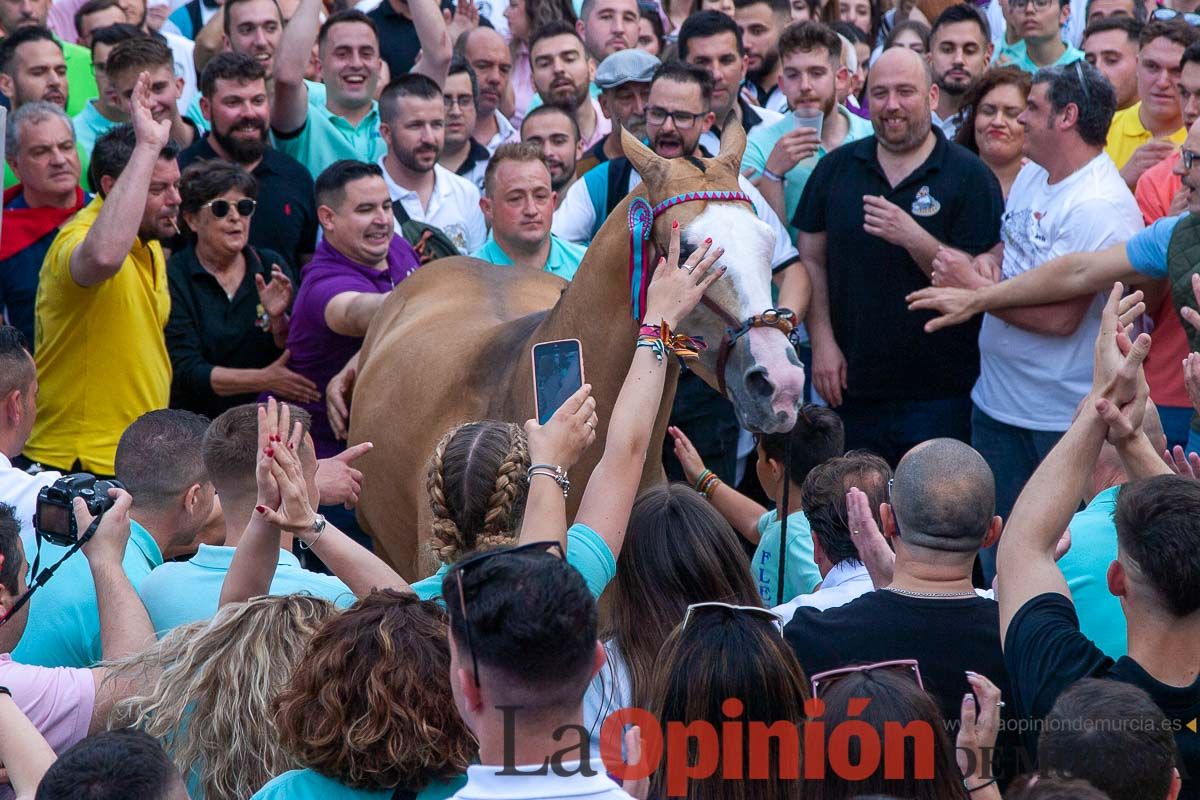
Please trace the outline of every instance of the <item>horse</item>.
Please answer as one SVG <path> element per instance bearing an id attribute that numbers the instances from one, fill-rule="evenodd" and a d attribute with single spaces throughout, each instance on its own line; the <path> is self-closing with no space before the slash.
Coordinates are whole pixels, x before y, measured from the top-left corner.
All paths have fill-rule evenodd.
<path id="1" fill-rule="evenodd" d="M 795 424 L 805 377 L 787 333 L 791 328 L 789 312 L 772 308 L 771 281 L 772 230 L 760 220 L 737 184 L 746 133 L 734 119 L 722 134 L 717 157 L 663 159 L 626 131 L 621 134 L 625 153 L 643 180 L 602 225 L 571 283 L 549 274 L 455 256 L 424 266 L 392 290 L 372 322 L 362 346 L 351 408 L 349 442 L 372 441 L 376 447 L 360 459 L 364 479 L 357 513 L 381 556 L 409 580 L 429 574 L 423 559 L 431 514 L 425 486 L 427 464 L 437 440 L 451 427 L 471 420 L 494 419 L 521 423 L 533 416 L 534 396 L 530 347 L 539 342 L 575 338 L 581 341 L 586 381 L 592 385 L 599 418 L 597 441 L 570 471 L 569 515 L 573 515 L 588 478 L 602 454 L 608 420 L 635 350 L 639 324 L 633 315 L 658 254 L 665 254 L 673 221 L 680 225 L 683 257 L 708 237 L 725 250 L 720 262 L 729 268 L 679 327 L 684 334 L 702 337 L 710 346 L 688 365 L 733 402 L 741 425 L 754 432 L 787 432 Z M 655 421 L 653 441 L 663 441 L 680 368 L 670 359 L 667 387 Z M 665 479 L 660 458 L 648 458 L 642 477 L 643 488 Z"/>

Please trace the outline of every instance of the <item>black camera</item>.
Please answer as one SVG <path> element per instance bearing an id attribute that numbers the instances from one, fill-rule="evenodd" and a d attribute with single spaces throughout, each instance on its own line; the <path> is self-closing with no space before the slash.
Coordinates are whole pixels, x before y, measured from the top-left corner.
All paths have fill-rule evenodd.
<path id="1" fill-rule="evenodd" d="M 78 497 L 83 499 L 90 514 L 95 518 L 113 506 L 115 501 L 108 493 L 111 488 L 125 489 L 117 480 L 100 480 L 88 473 L 76 473 L 61 477 L 52 484 L 44 487 L 39 491 L 33 523 L 38 535 L 57 546 L 71 547 L 78 541 L 79 532 L 73 510 L 73 498 Z"/>

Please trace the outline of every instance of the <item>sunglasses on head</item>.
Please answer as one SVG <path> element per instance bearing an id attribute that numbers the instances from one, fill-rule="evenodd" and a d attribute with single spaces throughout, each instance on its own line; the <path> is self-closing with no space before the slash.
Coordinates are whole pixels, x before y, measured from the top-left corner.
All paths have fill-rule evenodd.
<path id="1" fill-rule="evenodd" d="M 884 661 L 860 666 L 853 666 L 830 670 L 815 674 L 811 678 L 812 697 L 819 697 L 822 688 L 826 689 L 831 685 L 841 679 L 853 674 L 881 669 L 896 671 L 913 677 L 918 687 L 924 689 L 918 661 L 910 659 Z"/>
<path id="2" fill-rule="evenodd" d="M 222 199 L 213 200 L 201 206 L 201 208 L 209 208 L 215 218 L 221 219 L 227 216 L 232 208 L 236 209 L 240 217 L 249 217 L 253 215 L 256 209 L 256 202 L 254 199 L 244 198 L 235 203 Z"/>
<path id="3" fill-rule="evenodd" d="M 680 629 L 685 629 L 690 619 L 699 613 L 720 609 L 721 610 L 747 614 L 761 618 L 773 625 L 782 637 L 783 633 L 784 623 L 783 617 L 771 610 L 763 607 L 738 605 L 734 605 L 721 602 L 705 602 L 688 605 L 685 615 Z"/>
<path id="4" fill-rule="evenodd" d="M 474 683 L 477 689 L 481 686 L 479 677 L 478 662 L 473 640 L 467 604 L 466 591 L 464 587 L 464 575 L 489 560 L 501 556 L 508 556 L 520 554 L 549 554 L 557 551 L 557 557 L 564 560 L 565 554 L 562 544 L 558 541 L 541 541 L 515 547 L 487 551 L 464 559 L 455 567 L 455 573 L 467 647 L 471 657 Z"/>

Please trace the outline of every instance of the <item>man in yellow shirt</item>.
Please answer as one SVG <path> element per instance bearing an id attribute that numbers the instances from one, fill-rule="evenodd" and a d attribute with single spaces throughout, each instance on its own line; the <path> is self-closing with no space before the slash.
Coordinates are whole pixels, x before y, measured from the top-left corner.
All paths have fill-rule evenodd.
<path id="1" fill-rule="evenodd" d="M 59 231 L 43 262 L 35 308 L 37 370 L 40 387 L 39 414 L 23 455 L 50 468 L 113 475 L 117 441 L 128 425 L 142 414 L 168 405 L 171 369 L 163 334 L 170 307 L 164 255 L 158 240 L 173 234 L 179 207 L 177 148 L 170 140 L 170 120 L 154 121 L 148 74 L 142 72 L 134 92 L 130 125 L 118 126 L 96 141 L 90 173 L 100 195 Z"/>
<path id="2" fill-rule="evenodd" d="M 1183 125 L 1177 85 L 1180 79 L 1182 54 L 1186 48 L 1200 39 L 1200 31 L 1180 19 L 1162 20 L 1154 19 L 1146 26 L 1140 36 L 1136 73 L 1140 102 L 1118 112 L 1111 123 L 1105 149 L 1118 168 L 1127 185 L 1132 189 L 1145 171 L 1171 154 L 1183 143 L 1187 133 Z"/>

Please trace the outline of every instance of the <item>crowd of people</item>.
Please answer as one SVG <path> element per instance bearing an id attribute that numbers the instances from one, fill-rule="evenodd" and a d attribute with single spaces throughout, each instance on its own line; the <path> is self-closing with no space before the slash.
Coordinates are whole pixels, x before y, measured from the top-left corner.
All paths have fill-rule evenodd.
<path id="1" fill-rule="evenodd" d="M 1200 9 L 1190 0 L 412 0 L 0 0 L 0 104 L 6 117 L 0 276 L 0 799 L 596 798 L 1194 800 L 1200 792 L 1200 219 Z M 404 282 L 455 255 L 490 281 L 547 272 L 561 291 L 604 269 L 634 275 L 636 256 L 593 243 L 607 224 L 636 229 L 626 198 L 666 159 L 702 172 L 732 156 L 726 195 L 750 204 L 764 234 L 760 276 L 807 377 L 790 431 L 747 431 L 720 374 L 688 368 L 689 325 L 746 271 L 719 244 L 669 229 L 632 304 L 639 337 L 610 343 L 625 379 L 577 389 L 548 419 L 461 419 L 423 456 L 420 572 L 390 562 L 354 514 L 365 484 L 356 460 L 377 446 L 350 431 L 361 350 Z M 423 408 L 396 404 L 387 413 L 421 422 Z"/>

